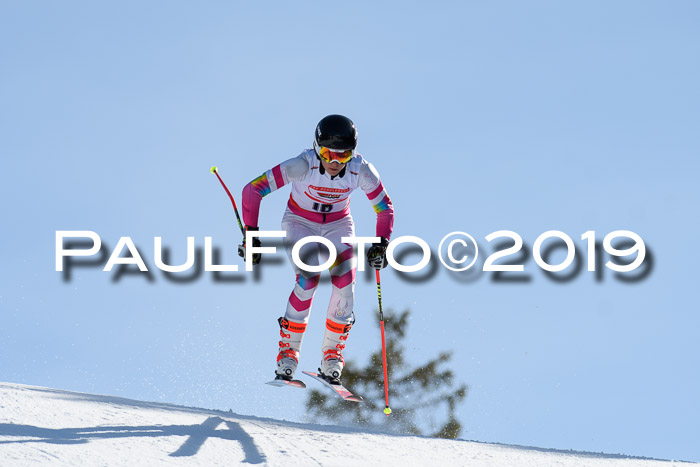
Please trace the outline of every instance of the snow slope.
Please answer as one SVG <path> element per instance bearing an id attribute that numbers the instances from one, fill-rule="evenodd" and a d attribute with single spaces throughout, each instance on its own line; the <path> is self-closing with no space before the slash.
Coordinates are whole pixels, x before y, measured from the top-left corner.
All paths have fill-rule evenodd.
<path id="1" fill-rule="evenodd" d="M 678 462 L 633 458 L 624 456 L 554 450 L 375 433 L 331 426 L 302 424 L 238 415 L 234 413 L 131 400 L 122 398 L 78 393 L 16 384 L 0 383 L 0 465 L 50 464 L 55 465 L 220 465 L 261 464 L 274 466 L 307 465 L 347 466 L 352 465 L 499 465 L 536 466 L 553 465 L 617 466 L 632 465 L 678 465 Z"/>

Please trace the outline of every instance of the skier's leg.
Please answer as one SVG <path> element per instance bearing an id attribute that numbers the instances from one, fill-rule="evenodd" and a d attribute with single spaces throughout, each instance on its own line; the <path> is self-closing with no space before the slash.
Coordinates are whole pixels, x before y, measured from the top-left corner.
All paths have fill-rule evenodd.
<path id="1" fill-rule="evenodd" d="M 298 240 L 304 237 L 317 234 L 307 222 L 297 216 L 284 215 L 282 229 L 286 231 L 285 246 L 288 256 L 296 274 L 296 281 L 287 303 L 286 312 L 284 317 L 279 318 L 281 340 L 279 342 L 279 348 L 276 374 L 286 378 L 291 378 L 297 368 L 302 341 L 307 324 L 311 305 L 320 277 L 318 273 L 312 273 L 302 270 L 295 265 L 291 257 L 291 252 L 294 245 Z M 318 247 L 314 244 L 307 244 L 302 249 L 300 253 L 306 264 L 313 265 L 318 265 Z"/>
<path id="2" fill-rule="evenodd" d="M 302 341 L 307 324 L 312 300 L 319 281 L 319 276 L 305 276 L 300 273 L 296 277 L 296 282 L 287 304 L 287 309 L 284 317 L 279 318 L 281 339 L 279 343 L 280 348 L 277 359 L 278 368 L 276 373 L 283 376 L 291 377 L 294 373 L 298 364 Z"/>
<path id="3" fill-rule="evenodd" d="M 343 350 L 345 349 L 349 331 L 354 321 L 354 289 L 356 270 L 356 258 L 352 245 L 342 243 L 340 239 L 344 236 L 354 236 L 353 220 L 349 217 L 338 222 L 325 232 L 325 237 L 329 239 L 335 244 L 338 256 L 330 270 L 332 285 L 332 294 L 327 314 L 326 329 L 322 346 L 322 356 L 321 373 L 333 380 L 339 380 L 344 366 Z"/>
<path id="4" fill-rule="evenodd" d="M 280 328 L 280 333 L 281 339 L 279 342 L 279 350 L 277 358 L 277 367 L 276 374 L 281 377 L 287 379 L 292 379 L 298 363 L 300 349 L 304 334 L 307 324 L 290 321 L 283 317 L 279 317 L 278 321 Z"/>

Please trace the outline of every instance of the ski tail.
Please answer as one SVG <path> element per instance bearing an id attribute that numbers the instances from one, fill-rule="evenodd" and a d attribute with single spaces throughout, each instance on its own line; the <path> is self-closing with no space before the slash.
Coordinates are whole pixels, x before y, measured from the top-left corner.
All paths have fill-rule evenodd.
<path id="1" fill-rule="evenodd" d="M 266 383 L 266 384 L 278 387 L 287 386 L 303 389 L 306 388 L 306 384 L 302 380 L 288 379 L 290 380 L 279 377 L 273 380 Z"/>

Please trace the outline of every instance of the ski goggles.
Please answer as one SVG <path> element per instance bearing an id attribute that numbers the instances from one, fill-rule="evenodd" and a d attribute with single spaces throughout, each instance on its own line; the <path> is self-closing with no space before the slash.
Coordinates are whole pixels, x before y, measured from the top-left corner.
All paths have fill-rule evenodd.
<path id="1" fill-rule="evenodd" d="M 338 150 L 325 147 L 321 146 L 318 146 L 318 154 L 320 158 L 328 163 L 337 162 L 343 164 L 348 163 L 352 159 L 354 155 L 354 149 L 342 150 Z"/>

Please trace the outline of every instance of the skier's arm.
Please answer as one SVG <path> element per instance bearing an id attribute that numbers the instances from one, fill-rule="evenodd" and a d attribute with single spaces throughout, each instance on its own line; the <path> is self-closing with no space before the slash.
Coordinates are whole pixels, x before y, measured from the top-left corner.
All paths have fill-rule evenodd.
<path id="1" fill-rule="evenodd" d="M 308 163 L 302 156 L 299 156 L 288 160 L 263 173 L 262 175 L 253 180 L 244 187 L 242 195 L 242 200 L 243 220 L 246 226 L 253 227 L 258 227 L 258 221 L 260 204 L 263 197 L 289 183 L 290 181 L 302 179 L 307 173 L 309 168 Z"/>
<path id="2" fill-rule="evenodd" d="M 384 187 L 377 171 L 371 163 L 366 163 L 361 166 L 360 173 L 360 187 L 365 193 L 372 204 L 377 215 L 376 232 L 376 236 L 383 237 L 388 241 L 393 230 L 394 214 L 394 210 L 391 200 Z"/>

